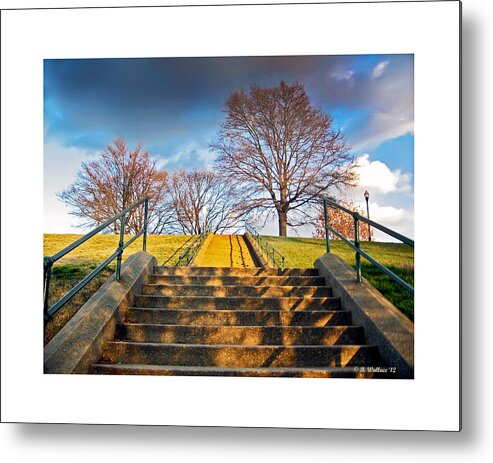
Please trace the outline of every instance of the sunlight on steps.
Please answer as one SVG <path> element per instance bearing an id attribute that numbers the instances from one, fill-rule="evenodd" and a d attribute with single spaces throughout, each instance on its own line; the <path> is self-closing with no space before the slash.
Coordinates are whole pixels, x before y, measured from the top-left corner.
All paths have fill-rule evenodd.
<path id="1" fill-rule="evenodd" d="M 200 250 L 193 265 L 201 267 L 256 267 L 253 258 L 242 235 L 213 235 L 208 245 L 204 250 Z"/>

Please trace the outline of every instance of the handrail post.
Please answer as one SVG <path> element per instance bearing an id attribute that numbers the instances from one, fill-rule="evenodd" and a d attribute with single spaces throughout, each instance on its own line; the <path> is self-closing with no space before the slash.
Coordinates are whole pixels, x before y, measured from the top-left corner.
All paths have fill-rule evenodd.
<path id="1" fill-rule="evenodd" d="M 328 226 L 328 208 L 326 199 L 325 198 L 323 199 L 324 215 L 325 233 L 326 249 L 327 253 L 330 253 L 329 231 Z"/>
<path id="2" fill-rule="evenodd" d="M 147 237 L 148 217 L 148 206 L 149 198 L 147 197 L 145 198 L 144 209 L 144 225 L 143 244 L 143 251 L 146 252 Z"/>
<path id="3" fill-rule="evenodd" d="M 49 257 L 45 257 L 44 260 L 44 325 L 48 320 L 49 316 L 48 315 L 48 311 L 49 293 L 51 273 L 53 264 L 53 260 Z"/>
<path id="4" fill-rule="evenodd" d="M 124 237 L 125 227 L 125 222 L 126 214 L 124 214 L 121 219 L 120 226 L 120 234 L 118 248 L 119 254 L 118 252 L 116 267 L 116 280 L 120 280 L 121 272 L 121 265 L 123 250 Z"/>
<path id="5" fill-rule="evenodd" d="M 357 248 L 361 247 L 360 246 L 359 237 L 359 228 L 358 217 L 357 213 L 353 213 L 354 225 L 354 243 Z M 356 280 L 359 284 L 361 281 L 361 255 L 357 250 L 355 255 L 356 265 Z"/>

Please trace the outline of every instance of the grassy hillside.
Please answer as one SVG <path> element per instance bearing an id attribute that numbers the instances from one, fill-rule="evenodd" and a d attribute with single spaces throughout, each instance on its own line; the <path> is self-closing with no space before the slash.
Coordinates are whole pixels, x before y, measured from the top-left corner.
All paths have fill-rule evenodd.
<path id="1" fill-rule="evenodd" d="M 53 266 L 50 287 L 49 305 L 53 304 L 65 294 L 91 271 L 100 264 L 115 251 L 118 245 L 119 236 L 114 235 L 97 235 L 61 259 Z M 59 330 L 115 270 L 116 260 L 105 269 L 90 283 L 83 289 L 69 302 L 59 310 L 48 324 L 45 333 L 45 343 L 49 341 Z M 150 235 L 147 242 L 147 251 L 156 257 L 159 265 L 175 265 L 180 254 L 192 238 L 191 236 L 164 235 Z M 44 234 L 44 255 L 46 256 L 54 254 L 82 236 L 74 234 Z M 124 251 L 123 261 L 132 254 L 142 250 L 142 239 L 138 239 Z M 130 238 L 126 237 L 126 241 Z"/>
<path id="2" fill-rule="evenodd" d="M 390 243 L 362 242 L 361 248 L 381 263 L 386 266 L 400 277 L 413 286 L 414 282 L 414 249 L 404 244 Z M 280 252 L 286 257 L 285 266 L 290 267 L 312 267 L 315 260 L 325 253 L 325 240 L 314 238 L 291 238 L 264 236 L 268 241 Z M 414 297 L 362 257 L 361 261 L 362 275 L 409 318 L 414 320 Z M 351 265 L 355 266 L 355 252 L 341 241 L 331 241 L 331 251 L 342 258 Z"/>

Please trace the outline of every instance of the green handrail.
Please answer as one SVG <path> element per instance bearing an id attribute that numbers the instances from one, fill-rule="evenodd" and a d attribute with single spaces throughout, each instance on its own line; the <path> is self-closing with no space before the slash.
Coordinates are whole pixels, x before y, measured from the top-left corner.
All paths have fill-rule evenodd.
<path id="1" fill-rule="evenodd" d="M 208 233 L 207 229 L 206 231 L 200 233 L 178 258 L 178 266 L 185 266 L 189 265 L 198 252 L 204 241 Z"/>
<path id="2" fill-rule="evenodd" d="M 61 250 L 52 256 L 45 256 L 43 260 L 44 264 L 44 321 L 45 325 L 50 318 L 92 280 L 108 265 L 116 258 L 117 259 L 116 270 L 116 280 L 120 280 L 121 276 L 121 262 L 124 249 L 126 248 L 142 235 L 143 237 L 143 251 L 146 251 L 148 219 L 148 204 L 149 198 L 146 197 L 123 210 L 119 213 L 109 219 L 99 226 Z M 66 294 L 50 307 L 48 306 L 51 272 L 54 263 L 84 243 L 98 233 L 117 221 L 120 218 L 120 233 L 118 246 L 114 253 L 92 271 Z M 144 216 L 143 229 L 128 241 L 124 244 L 124 235 L 127 213 L 135 209 L 144 203 Z"/>
<path id="3" fill-rule="evenodd" d="M 268 261 L 270 260 L 272 264 L 276 267 L 280 268 L 284 268 L 285 264 L 285 257 L 258 233 L 253 227 L 248 224 L 245 224 L 245 230 L 252 235 L 259 251 L 263 253 L 266 257 Z M 281 262 L 278 262 L 278 258 L 279 258 Z"/>
<path id="4" fill-rule="evenodd" d="M 325 237 L 327 253 L 330 253 L 329 231 L 338 237 L 347 244 L 355 251 L 356 271 L 356 281 L 361 283 L 361 255 L 395 281 L 406 290 L 414 296 L 414 288 L 389 269 L 360 248 L 359 233 L 359 221 L 366 223 L 410 246 L 414 248 L 414 240 L 411 239 L 397 232 L 363 216 L 340 205 L 336 202 L 326 197 L 322 197 L 323 201 L 324 211 Z M 329 226 L 329 219 L 328 208 L 329 206 L 352 215 L 354 222 L 354 243 L 349 240 L 333 228 Z"/>

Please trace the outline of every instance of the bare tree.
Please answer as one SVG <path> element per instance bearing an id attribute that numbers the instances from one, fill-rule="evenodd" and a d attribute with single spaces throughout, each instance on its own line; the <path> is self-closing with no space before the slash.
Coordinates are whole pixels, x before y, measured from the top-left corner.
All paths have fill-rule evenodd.
<path id="1" fill-rule="evenodd" d="M 161 233 L 172 219 L 169 197 L 168 172 L 156 169 L 156 163 L 148 152 L 143 150 L 142 145 L 138 145 L 133 151 L 129 149 L 122 138 L 118 138 L 102 152 L 96 160 L 82 164 L 74 182 L 64 191 L 58 194 L 59 198 L 66 204 L 72 208 L 71 214 L 82 220 L 81 226 L 98 226 L 106 220 L 144 197 L 149 196 L 148 220 L 149 224 L 149 233 Z M 137 233 L 142 229 L 144 220 L 144 208 L 140 207 L 128 214 L 125 233 Z M 113 224 L 112 231 L 116 234 L 119 230 L 119 220 Z"/>
<path id="2" fill-rule="evenodd" d="M 354 221 L 353 216 L 339 209 L 328 206 L 328 224 L 347 239 L 354 240 Z M 325 221 L 323 208 L 319 208 L 316 219 L 315 226 L 314 237 L 323 238 L 325 237 Z M 373 239 L 373 230 L 368 227 L 364 224 L 360 222 L 359 233 L 359 239 L 362 241 L 369 241 L 370 235 Z M 351 202 L 345 199 L 338 199 L 337 202 L 342 206 L 365 217 L 364 211 L 360 209 Z M 336 235 L 331 233 L 331 238 L 336 240 L 341 239 Z"/>
<path id="3" fill-rule="evenodd" d="M 237 191 L 235 185 L 229 180 L 215 173 L 208 171 L 195 171 L 191 172 L 179 171 L 173 174 L 170 184 L 170 192 L 176 219 L 182 232 L 188 234 L 196 234 L 208 230 L 217 233 L 221 233 L 232 230 L 238 227 L 239 222 L 237 200 Z"/>
<path id="4" fill-rule="evenodd" d="M 308 212 L 312 204 L 318 201 L 319 195 L 331 189 L 351 185 L 354 179 L 353 168 L 353 158 L 341 133 L 333 129 L 331 118 L 312 106 L 302 84 L 298 83 L 291 85 L 281 82 L 278 87 L 272 88 L 251 87 L 249 92 L 235 91 L 226 102 L 227 117 L 221 128 L 217 141 L 210 146 L 218 153 L 217 165 L 220 172 L 242 183 L 242 193 L 245 199 L 241 209 L 246 213 L 253 210 L 277 211 L 280 236 L 286 236 L 288 226 L 299 226 L 307 223 L 310 218 Z"/>

